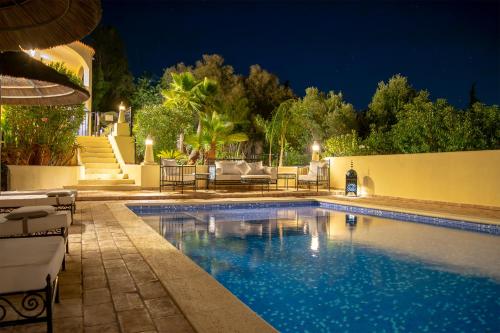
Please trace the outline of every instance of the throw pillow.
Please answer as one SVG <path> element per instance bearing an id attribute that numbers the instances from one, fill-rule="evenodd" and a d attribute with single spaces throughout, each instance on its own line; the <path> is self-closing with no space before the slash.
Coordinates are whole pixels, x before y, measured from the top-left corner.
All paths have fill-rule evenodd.
<path id="1" fill-rule="evenodd" d="M 240 170 L 241 174 L 241 175 L 245 175 L 249 173 L 251 171 L 251 167 L 249 165 L 246 161 L 239 161 L 237 164 L 237 168 Z"/>
<path id="2" fill-rule="evenodd" d="M 5 216 L 6 219 L 11 220 L 20 220 L 26 218 L 38 218 L 47 216 L 50 214 L 54 214 L 56 211 L 55 207 L 51 206 L 28 206 L 15 209 Z"/>

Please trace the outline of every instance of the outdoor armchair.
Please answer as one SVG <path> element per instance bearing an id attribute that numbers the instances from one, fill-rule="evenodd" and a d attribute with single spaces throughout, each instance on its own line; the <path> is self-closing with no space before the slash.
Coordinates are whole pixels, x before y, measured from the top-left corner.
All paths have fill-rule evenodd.
<path id="1" fill-rule="evenodd" d="M 325 186 L 330 191 L 330 160 L 323 160 L 321 161 L 311 161 L 309 165 L 310 166 L 298 167 L 297 172 L 297 191 L 300 186 L 306 185 L 310 189 L 311 185 L 316 187 L 316 191 L 319 191 L 319 186 Z"/>

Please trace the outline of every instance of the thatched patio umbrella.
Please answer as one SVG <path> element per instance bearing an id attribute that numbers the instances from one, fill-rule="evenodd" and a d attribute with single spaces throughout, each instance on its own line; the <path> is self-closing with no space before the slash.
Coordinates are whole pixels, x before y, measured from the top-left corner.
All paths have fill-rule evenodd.
<path id="1" fill-rule="evenodd" d="M 80 40 L 94 30 L 101 18 L 101 0 L 0 0 L 0 51 L 19 51 L 20 47 L 25 50 L 30 49 L 43 49 L 70 43 L 76 40 Z"/>
<path id="2" fill-rule="evenodd" d="M 2 104 L 17 105 L 72 105 L 82 103 L 88 99 L 90 95 L 85 89 L 70 81 L 68 77 L 45 65 L 41 62 L 32 58 L 24 52 L 2 52 L 0 55 L 0 120 L 2 113 L 1 109 Z M 2 129 L 0 127 L 0 157 L 1 155 L 1 145 L 3 137 Z M 0 171 L 1 169 L 1 157 L 0 159 Z"/>

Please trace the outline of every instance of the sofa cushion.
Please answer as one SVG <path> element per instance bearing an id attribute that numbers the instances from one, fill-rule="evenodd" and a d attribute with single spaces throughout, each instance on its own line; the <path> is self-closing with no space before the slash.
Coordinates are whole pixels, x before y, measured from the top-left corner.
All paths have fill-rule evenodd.
<path id="1" fill-rule="evenodd" d="M 251 170 L 251 168 L 247 162 L 243 160 L 244 161 L 239 161 L 237 164 L 237 168 L 240 170 L 241 174 L 241 175 L 245 175 L 249 173 Z"/>
<path id="2" fill-rule="evenodd" d="M 217 161 L 215 162 L 216 168 L 221 170 L 221 174 L 234 175 L 241 175 L 241 172 L 237 165 L 238 162 L 241 162 L 239 161 Z"/>
<path id="3" fill-rule="evenodd" d="M 54 206 L 28 206 L 15 209 L 4 217 L 8 220 L 16 220 L 38 218 L 45 217 L 50 214 L 54 214 L 56 210 Z"/>
<path id="4" fill-rule="evenodd" d="M 257 162 L 252 162 L 248 163 L 251 169 L 247 174 L 250 175 L 261 175 L 265 173 L 264 170 L 264 168 L 261 160 Z"/>
<path id="5" fill-rule="evenodd" d="M 229 174 L 220 174 L 222 175 L 218 175 L 217 174 L 216 181 L 240 181 L 241 179 L 241 175 Z"/>

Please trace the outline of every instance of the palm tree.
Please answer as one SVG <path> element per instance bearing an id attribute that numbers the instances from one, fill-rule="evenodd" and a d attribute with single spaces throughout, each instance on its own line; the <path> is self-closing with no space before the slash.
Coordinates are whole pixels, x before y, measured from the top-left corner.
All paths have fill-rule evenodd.
<path id="1" fill-rule="evenodd" d="M 293 107 L 295 100 L 293 99 L 288 99 L 280 104 L 279 106 L 273 113 L 271 128 L 273 128 L 274 133 L 272 134 L 278 136 L 278 142 L 280 146 L 279 162 L 279 166 L 283 166 L 283 159 L 284 151 L 287 140 L 287 136 L 288 126 L 293 117 Z"/>
<path id="2" fill-rule="evenodd" d="M 207 151 L 206 157 L 210 160 L 212 160 L 216 158 L 217 147 L 226 144 L 243 142 L 248 140 L 248 136 L 244 133 L 232 133 L 234 129 L 234 123 L 228 121 L 222 117 L 215 111 L 207 114 L 203 114 L 200 119 L 202 131 L 199 133 L 192 135 L 186 137 L 186 142 L 191 145 L 194 149 Z"/>
<path id="3" fill-rule="evenodd" d="M 195 115 L 200 119 L 202 114 L 207 112 L 208 108 L 207 107 L 210 103 L 212 98 L 217 94 L 217 83 L 205 77 L 203 80 L 198 80 L 189 72 L 184 72 L 182 73 L 171 73 L 172 77 L 172 80 L 168 88 L 163 90 L 162 94 L 165 99 L 164 103 L 166 106 L 179 108 Z M 181 133 L 179 140 L 179 147 L 184 147 L 183 137 L 183 133 Z M 198 120 L 197 134 L 201 133 L 201 121 Z M 192 155 L 196 154 L 196 151 L 192 151 Z"/>

